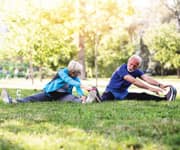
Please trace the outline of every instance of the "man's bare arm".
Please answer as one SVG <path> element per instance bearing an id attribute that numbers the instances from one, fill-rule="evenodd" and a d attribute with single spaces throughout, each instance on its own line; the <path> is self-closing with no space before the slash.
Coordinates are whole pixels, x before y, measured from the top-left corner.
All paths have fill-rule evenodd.
<path id="1" fill-rule="evenodd" d="M 152 92 L 156 92 L 154 93 L 158 94 L 163 92 L 162 89 L 154 87 L 152 87 L 146 84 L 139 80 L 138 80 L 132 76 L 131 75 L 127 75 L 123 77 L 125 78 L 124 79 L 127 81 L 140 88 L 146 89 Z"/>
<path id="2" fill-rule="evenodd" d="M 164 89 L 170 86 L 171 85 L 165 85 L 161 83 L 149 76 L 145 74 L 141 76 L 141 79 L 148 83 L 148 84 L 159 87 L 163 89 Z"/>

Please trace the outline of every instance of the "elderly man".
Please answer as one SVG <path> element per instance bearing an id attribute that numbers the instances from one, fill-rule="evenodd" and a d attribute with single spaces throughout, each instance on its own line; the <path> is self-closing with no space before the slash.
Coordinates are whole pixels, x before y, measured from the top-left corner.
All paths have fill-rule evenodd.
<path id="1" fill-rule="evenodd" d="M 176 90 L 173 86 L 169 85 L 165 85 L 157 81 L 151 77 L 145 74 L 144 73 L 144 72 L 137 68 L 141 67 L 140 66 L 142 61 L 141 57 L 137 55 L 132 55 L 128 60 L 127 64 L 123 64 L 114 71 L 116 72 L 113 73 L 109 83 L 106 88 L 105 92 L 100 97 L 98 91 L 95 87 L 94 89 L 94 93 L 91 92 L 91 97 L 95 96 L 97 100 L 101 101 L 112 100 L 140 100 L 146 100 L 163 101 L 161 100 L 171 101 L 175 100 L 177 91 Z M 137 87 L 142 88 L 148 90 L 157 94 L 157 95 L 150 94 L 144 93 L 128 92 L 128 88 L 133 84 Z M 165 93 L 164 96 L 159 96 L 160 93 Z M 166 92 L 168 87 L 169 88 L 168 92 Z M 140 80 L 136 79 L 140 77 Z"/>

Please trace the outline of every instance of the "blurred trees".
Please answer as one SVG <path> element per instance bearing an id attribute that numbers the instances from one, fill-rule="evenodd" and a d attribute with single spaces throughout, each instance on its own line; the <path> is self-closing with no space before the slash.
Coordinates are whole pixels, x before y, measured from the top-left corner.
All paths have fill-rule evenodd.
<path id="1" fill-rule="evenodd" d="M 157 2 L 152 13 L 152 14 L 156 14 L 157 16 L 152 15 L 157 18 L 159 18 L 158 22 L 152 24 L 146 31 L 147 31 L 145 35 L 146 39 L 146 43 L 147 41 L 150 48 L 153 59 L 157 61 L 160 65 L 161 71 L 161 75 L 164 75 L 164 71 L 167 70 L 177 70 L 177 74 L 180 78 L 180 42 L 179 44 L 180 36 L 180 1 L 178 0 L 159 0 L 161 1 Z"/>
<path id="2" fill-rule="evenodd" d="M 39 70 L 41 78 L 43 77 L 43 70 L 47 68 L 54 70 L 66 66 L 71 59 L 79 60 L 84 67 L 83 79 L 85 76 L 92 77 L 98 76 L 101 77 L 109 77 L 117 66 L 126 62 L 129 56 L 136 52 L 139 42 L 139 33 L 143 30 L 145 30 L 144 37 L 147 37 L 145 41 L 150 48 L 151 54 L 153 53 L 154 59 L 160 62 L 162 69 L 171 67 L 178 70 L 180 63 L 178 50 L 180 50 L 179 43 L 179 34 L 175 29 L 175 22 L 169 22 L 165 25 L 161 25 L 162 22 L 167 19 L 162 20 L 167 16 L 162 16 L 155 19 L 160 21 L 158 22 L 147 20 L 151 18 L 147 12 L 146 16 L 141 16 L 145 12 L 141 12 L 133 6 L 133 1 L 129 0 L 122 0 L 121 2 L 116 0 L 107 0 L 103 1 L 99 0 L 78 0 L 56 1 L 56 7 L 50 8 L 49 7 L 45 8 L 44 6 L 48 1 L 44 1 L 26 0 L 17 0 L 16 5 L 10 8 L 8 1 L 1 1 L 1 5 L 0 7 L 3 17 L 1 19 L 8 28 L 8 32 L 4 35 L 0 37 L 4 39 L 3 46 L 0 46 L 0 60 L 6 59 L 15 63 L 19 62 L 20 63 L 29 64 L 31 76 L 33 77 L 33 69 L 35 66 Z M 159 4 L 161 3 L 156 3 L 156 8 L 163 10 L 169 9 Z M 154 13 L 150 12 L 153 15 L 157 14 L 157 9 L 154 9 Z M 137 18 L 141 18 L 140 22 Z"/>
<path id="3" fill-rule="evenodd" d="M 94 47 L 95 43 L 97 43 L 101 59 L 99 62 L 104 64 L 104 67 L 100 66 L 100 71 L 106 68 L 108 63 L 114 69 L 119 62 L 114 64 L 115 61 L 123 59 L 127 59 L 122 57 L 117 57 L 121 52 L 121 42 L 128 43 L 128 38 L 126 35 L 125 39 L 115 39 L 116 38 L 123 37 L 123 35 L 119 35 L 119 31 L 125 32 L 122 26 L 118 25 L 123 22 L 123 13 L 120 9 L 119 4 L 115 1 L 98 2 L 94 1 L 87 1 L 86 3 L 81 0 L 79 7 L 79 15 L 75 15 L 77 10 L 77 5 L 75 1 L 62 1 L 57 9 L 49 10 L 42 9 L 33 7 L 32 3 L 27 6 L 25 5 L 27 11 L 23 14 L 17 11 L 11 12 L 7 15 L 6 22 L 9 27 L 9 32 L 7 36 L 8 43 L 6 48 L 7 50 L 11 49 L 17 56 L 21 56 L 24 62 L 29 62 L 30 68 L 32 70 L 33 65 L 39 67 L 40 69 L 44 67 L 49 67 L 55 70 L 59 67 L 69 63 L 67 62 L 74 58 L 77 59 L 79 55 L 80 62 L 82 58 L 86 63 L 88 67 L 87 71 L 88 75 L 93 76 L 95 75 L 94 70 L 90 69 L 95 67 L 94 60 L 95 56 Z M 110 53 L 113 53 L 112 59 L 106 60 L 101 58 L 105 58 L 107 54 L 105 51 L 110 51 Z M 80 50 L 80 52 L 78 46 L 86 50 L 86 53 Z M 101 75 L 105 76 L 109 75 L 112 73 L 109 72 Z M 78 31 L 78 40 L 77 40 L 75 36 Z M 115 38 L 112 36 L 115 32 L 117 35 Z M 124 46 L 123 50 L 127 55 L 128 51 L 124 50 L 125 48 Z M 111 50 L 107 50 L 110 45 Z M 80 39 L 79 44 L 76 43 Z M 109 43 L 108 46 L 105 41 Z M 83 55 L 79 53 L 85 53 Z M 113 58 L 114 56 L 116 60 Z"/>
<path id="4" fill-rule="evenodd" d="M 161 72 L 162 76 L 164 74 L 163 71 L 165 69 L 174 69 L 178 70 L 180 67 L 180 55 L 177 50 L 179 50 L 180 48 L 180 36 L 177 32 L 176 27 L 173 25 L 167 24 L 163 24 L 156 28 L 149 30 L 146 36 L 148 44 L 150 45 L 151 52 L 153 53 L 154 57 L 154 59 L 160 62 L 161 68 Z"/>

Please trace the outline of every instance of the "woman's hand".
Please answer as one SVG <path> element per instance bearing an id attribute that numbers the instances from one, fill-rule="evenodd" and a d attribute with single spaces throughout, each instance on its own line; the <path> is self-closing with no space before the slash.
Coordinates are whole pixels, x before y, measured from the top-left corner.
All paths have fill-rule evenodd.
<path id="1" fill-rule="evenodd" d="M 84 103 L 86 102 L 86 96 L 81 96 L 81 102 Z"/>

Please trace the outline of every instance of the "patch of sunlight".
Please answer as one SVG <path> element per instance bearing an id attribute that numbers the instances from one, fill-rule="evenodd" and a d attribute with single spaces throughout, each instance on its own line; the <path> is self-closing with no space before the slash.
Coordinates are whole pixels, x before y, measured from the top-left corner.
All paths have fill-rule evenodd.
<path id="1" fill-rule="evenodd" d="M 16 126 L 20 127 L 25 125 L 23 123 L 16 120 L 9 120 L 7 121 L 6 121 L 0 124 L 1 129 L 3 127 L 12 126 Z"/>
<path id="2" fill-rule="evenodd" d="M 88 150 L 94 149 L 101 150 L 107 149 L 109 150 L 114 149 L 119 150 L 130 149 L 134 149 L 134 147 L 139 147 L 143 149 L 149 150 L 153 149 L 154 150 L 163 148 L 158 145 L 152 144 L 145 145 L 140 143 L 140 144 L 136 143 L 136 139 L 130 138 L 124 141 L 124 140 L 120 142 L 114 141 L 109 138 L 94 132 L 87 132 L 81 129 L 72 127 L 73 126 L 62 126 L 55 124 L 47 123 L 32 124 L 30 125 L 24 122 L 25 123 L 14 120 L 10 120 L 12 121 L 5 121 L 4 123 L 0 124 L 0 138 L 2 142 L 5 141 L 9 141 L 10 144 L 20 149 L 37 150 L 55 150 L 60 149 L 67 150 L 71 149 L 76 150 L 81 150 L 79 149 Z M 22 128 L 22 130 L 18 130 L 18 132 L 14 132 L 10 130 L 7 130 L 9 126 L 16 128 Z M 8 147 L 7 142 L 5 143 L 6 147 Z"/>
<path id="3" fill-rule="evenodd" d="M 0 109 L 0 114 L 4 114 L 5 113 L 9 111 L 4 111 L 4 109 Z M 1 101 L 1 98 L 0 100 Z M 0 102 L 0 103 L 1 103 L 2 102 Z"/>
<path id="4" fill-rule="evenodd" d="M 33 132 L 31 133 L 25 132 L 21 132 L 15 133 L 5 130 L 4 131 L 2 127 L 0 130 L 0 135 L 2 140 L 5 141 L 9 141 L 18 147 L 20 147 L 24 149 L 33 150 L 47 150 L 51 149 L 52 150 L 56 150 L 61 148 L 65 150 L 73 149 L 76 150 L 82 149 L 86 150 L 91 149 L 97 149 L 101 150 L 106 149 L 117 149 L 121 150 L 123 148 L 117 143 L 109 140 L 104 138 L 104 137 L 99 135 L 95 133 L 87 133 L 84 131 L 80 129 L 71 127 L 67 127 L 65 126 L 59 129 L 57 127 L 50 124 L 50 126 L 49 127 L 57 129 L 56 133 L 54 134 L 48 133 L 45 129 L 44 133 Z"/>
<path id="5" fill-rule="evenodd" d="M 166 149 L 166 147 L 160 143 L 150 143 L 150 142 L 145 144 L 141 142 L 144 140 L 139 137 L 138 140 L 140 142 L 137 142 L 137 139 L 132 138 L 134 137 L 130 137 L 125 141 L 123 141 L 123 145 L 125 145 L 122 147 L 125 147 L 131 150 L 134 149 L 132 150 L 136 149 L 151 150 L 162 150 Z"/>

